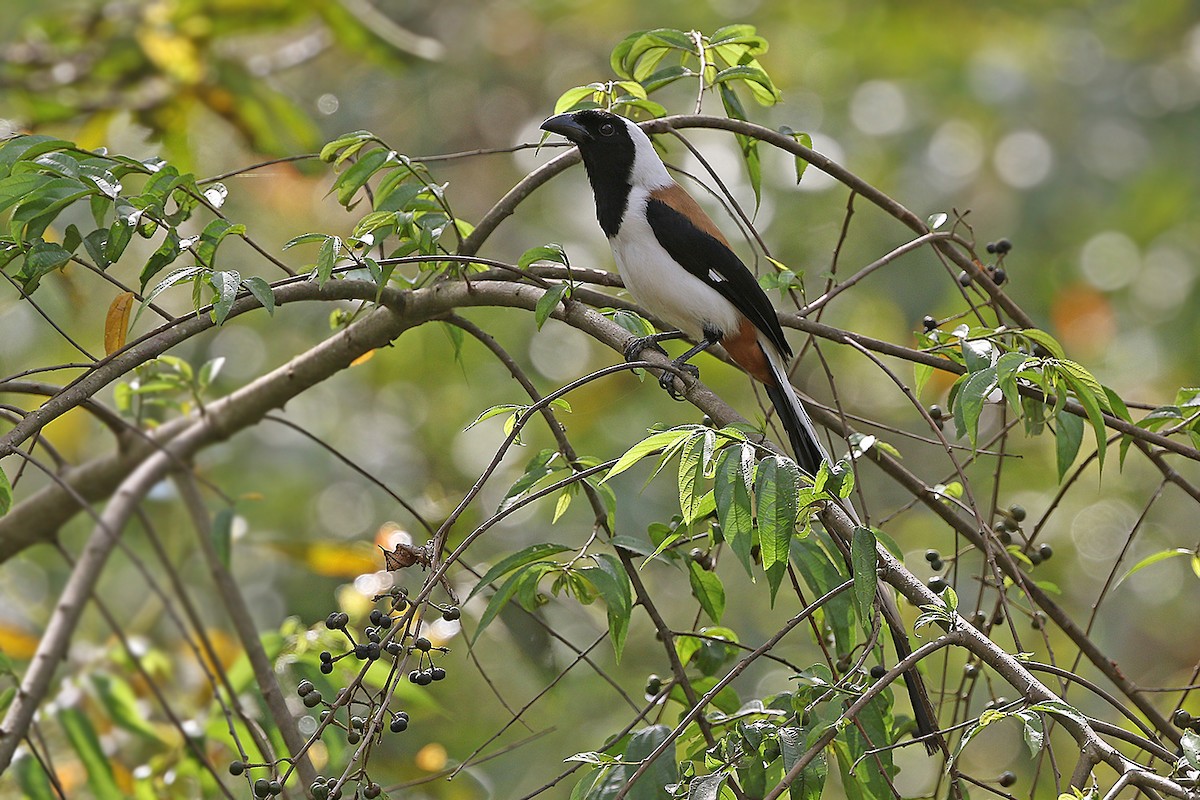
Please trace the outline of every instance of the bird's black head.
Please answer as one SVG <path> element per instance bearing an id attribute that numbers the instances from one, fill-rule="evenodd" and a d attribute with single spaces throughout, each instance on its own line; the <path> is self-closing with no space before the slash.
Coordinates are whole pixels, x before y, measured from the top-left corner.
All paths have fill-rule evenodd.
<path id="1" fill-rule="evenodd" d="M 596 199 L 598 219 L 603 230 L 610 237 L 616 235 L 626 208 L 639 147 L 636 137 L 647 138 L 637 127 L 624 118 L 607 111 L 596 109 L 588 109 L 550 117 L 540 126 L 543 130 L 563 136 L 578 146 Z"/>

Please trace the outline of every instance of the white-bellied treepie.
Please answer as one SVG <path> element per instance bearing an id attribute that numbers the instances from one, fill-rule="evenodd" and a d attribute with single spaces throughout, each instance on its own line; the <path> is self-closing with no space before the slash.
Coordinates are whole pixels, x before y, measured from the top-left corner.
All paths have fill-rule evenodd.
<path id="1" fill-rule="evenodd" d="M 772 304 L 750 270 L 741 261 L 712 220 L 683 188 L 672 179 L 648 136 L 632 121 L 607 111 L 590 109 L 549 117 L 540 128 L 561 135 L 578 146 L 594 193 L 599 224 L 609 241 L 614 258 L 628 290 L 643 307 L 678 329 L 635 340 L 624 352 L 633 361 L 641 350 L 669 338 L 688 338 L 697 344 L 673 362 L 676 367 L 699 374 L 686 360 L 718 342 L 738 365 L 763 384 L 790 441 L 798 466 L 811 476 L 816 474 L 822 461 L 830 460 L 809 417 L 788 380 L 786 364 L 792 353 Z M 936 746 L 929 702 L 914 670 L 906 678 L 920 736 L 931 752 Z M 893 597 L 881 591 L 885 613 L 900 659 L 911 652 Z M 673 372 L 664 372 L 660 383 L 675 397 Z"/>

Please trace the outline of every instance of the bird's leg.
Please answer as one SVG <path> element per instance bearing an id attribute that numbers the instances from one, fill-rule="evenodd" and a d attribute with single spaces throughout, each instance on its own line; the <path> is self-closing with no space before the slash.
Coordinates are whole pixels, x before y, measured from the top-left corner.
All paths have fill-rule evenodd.
<path id="1" fill-rule="evenodd" d="M 671 362 L 674 367 L 689 375 L 695 380 L 699 375 L 699 369 L 693 365 L 687 363 L 690 358 L 720 342 L 723 337 L 723 332 L 719 329 L 707 324 L 703 328 L 704 337 L 702 341 Z M 675 384 L 676 376 L 674 372 L 664 371 L 659 380 L 660 385 L 673 399 L 681 401 L 685 398 L 675 390 Z"/>
<path id="2" fill-rule="evenodd" d="M 640 353 L 647 348 L 653 348 L 663 355 L 668 355 L 658 344 L 658 342 L 672 339 L 685 338 L 683 331 L 675 330 L 650 335 L 633 339 L 625 346 L 623 353 L 624 357 L 627 362 L 638 360 Z"/>

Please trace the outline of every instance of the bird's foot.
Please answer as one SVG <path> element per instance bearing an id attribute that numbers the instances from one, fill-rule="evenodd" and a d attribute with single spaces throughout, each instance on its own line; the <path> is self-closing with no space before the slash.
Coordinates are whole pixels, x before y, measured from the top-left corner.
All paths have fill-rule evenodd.
<path id="1" fill-rule="evenodd" d="M 669 371 L 664 371 L 661 375 L 659 381 L 660 386 L 664 389 L 671 398 L 677 401 L 682 401 L 685 399 L 681 393 L 676 390 L 675 380 L 677 376 L 675 372 Z M 699 376 L 699 371 L 697 367 L 686 363 L 672 362 L 674 366 L 690 377 L 693 380 L 697 380 Z"/>
<path id="2" fill-rule="evenodd" d="M 658 343 L 658 337 L 652 335 L 650 336 L 636 338 L 630 341 L 624 349 L 623 354 L 626 362 L 630 362 L 639 360 L 640 354 L 647 349 L 653 349 L 665 357 L 667 353 Z"/>

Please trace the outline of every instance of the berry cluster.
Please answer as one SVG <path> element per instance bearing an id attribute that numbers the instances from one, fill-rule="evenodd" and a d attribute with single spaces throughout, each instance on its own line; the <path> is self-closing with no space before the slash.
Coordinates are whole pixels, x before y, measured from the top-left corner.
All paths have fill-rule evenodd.
<path id="1" fill-rule="evenodd" d="M 411 682 L 421 686 L 446 679 L 447 670 L 434 664 L 434 654 L 449 652 L 409 628 L 418 617 L 405 589 L 398 587 L 373 599 L 377 602 L 384 601 L 382 608 L 373 608 L 360 632 L 352 622 L 349 614 L 339 611 L 330 613 L 323 623 L 328 630 L 345 638 L 346 646 L 343 651 L 323 650 L 319 653 L 319 672 L 331 676 L 337 661 L 352 657 L 369 668 L 379 660 L 391 665 L 393 677 L 385 682 L 392 686 L 409 659 L 415 657 L 417 668 L 407 673 Z M 297 684 L 296 693 L 306 709 L 319 709 L 320 724 L 314 737 L 318 739 L 330 730 L 340 731 L 351 748 L 367 741 L 367 746 L 380 743 L 385 729 L 395 735 L 406 731 L 410 723 L 409 713 L 386 708 L 392 693 L 384 689 L 374 691 L 358 680 L 343 688 L 322 687 L 334 697 L 328 700 L 314 680 L 303 679 Z M 317 800 L 339 800 L 345 792 L 369 800 L 383 795 L 382 786 L 367 777 L 364 756 L 364 766 L 348 778 L 319 776 L 308 786 L 308 795 Z M 234 775 L 243 775 L 251 768 L 269 769 L 272 777 L 256 779 L 251 785 L 256 799 L 282 794 L 282 781 L 275 777 L 279 764 L 249 764 L 241 760 L 230 763 L 229 772 Z M 425 600 L 425 607 L 450 622 L 460 619 L 461 611 L 456 605 L 444 606 Z"/>

